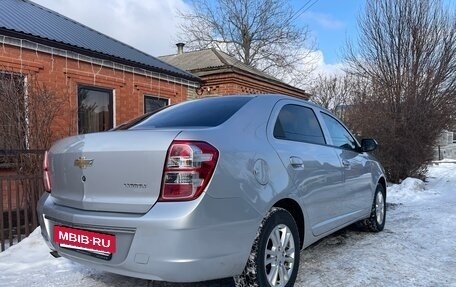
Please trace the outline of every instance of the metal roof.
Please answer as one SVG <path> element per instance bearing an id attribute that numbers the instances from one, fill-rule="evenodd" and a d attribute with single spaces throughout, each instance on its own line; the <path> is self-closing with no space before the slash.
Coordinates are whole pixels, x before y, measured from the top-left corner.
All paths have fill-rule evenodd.
<path id="1" fill-rule="evenodd" d="M 265 80 L 290 89 L 305 91 L 290 85 L 266 73 L 248 65 L 237 59 L 225 53 L 214 48 L 209 48 L 207 49 L 185 52 L 178 54 L 159 56 L 158 58 L 170 64 L 191 72 L 201 77 L 207 75 L 220 73 L 225 69 L 235 69 L 251 75 L 259 77 Z"/>
<path id="2" fill-rule="evenodd" d="M 163 56 L 159 56 L 158 58 L 166 62 L 179 67 L 188 71 L 197 71 L 207 69 L 215 68 L 219 68 L 223 67 L 227 65 L 222 59 L 214 49 L 204 49 L 200 50 L 185 52 L 180 54 L 176 54 Z"/>
<path id="3" fill-rule="evenodd" d="M 182 70 L 110 37 L 92 29 L 60 14 L 28 0 L 0 0 L 0 34 L 6 34 L 14 36 L 27 38 L 39 43 L 66 49 L 96 57 L 103 59 L 107 59 L 129 65 L 184 78 L 193 81 L 200 81 L 200 79 L 188 72 Z"/>

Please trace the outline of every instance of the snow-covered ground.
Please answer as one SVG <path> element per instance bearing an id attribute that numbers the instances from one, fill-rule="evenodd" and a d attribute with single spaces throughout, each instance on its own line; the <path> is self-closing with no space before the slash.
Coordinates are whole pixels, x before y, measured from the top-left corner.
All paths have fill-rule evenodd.
<path id="1" fill-rule="evenodd" d="M 389 187 L 387 198 L 388 205 L 387 224 L 383 232 L 376 234 L 357 231 L 352 228 L 345 229 L 313 245 L 302 252 L 300 269 L 295 286 L 456 286 L 456 239 L 454 234 L 456 230 L 456 163 L 442 162 L 429 168 L 427 183 L 414 179 L 405 179 L 402 184 Z M 183 286 L 179 284 L 167 284 L 138 279 L 102 272 L 82 266 L 63 258 L 56 259 L 49 255 L 49 250 L 41 238 L 39 231 L 35 230 L 27 239 L 0 254 L 0 286 L 80 286 L 91 287 L 114 286 Z M 230 282 L 225 281 L 219 284 L 212 282 L 206 286 L 232 286 Z"/>

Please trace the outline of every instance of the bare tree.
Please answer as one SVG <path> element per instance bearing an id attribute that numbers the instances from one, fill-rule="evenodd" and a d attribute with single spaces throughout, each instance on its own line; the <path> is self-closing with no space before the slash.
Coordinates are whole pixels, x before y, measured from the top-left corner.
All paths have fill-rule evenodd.
<path id="1" fill-rule="evenodd" d="M 0 123 L 1 121 L 0 130 L 0 149 L 9 150 L 20 150 L 26 149 L 25 135 L 25 131 L 20 128 L 20 122 L 24 120 L 25 106 L 25 85 L 23 76 L 11 73 L 0 73 Z"/>
<path id="2" fill-rule="evenodd" d="M 40 150 L 48 149 L 54 140 L 59 136 L 54 133 L 53 128 L 54 121 L 63 105 L 64 98 L 60 97 L 54 92 L 47 89 L 44 85 L 40 84 L 30 75 L 27 76 L 13 73 L 1 73 L 0 78 L 0 150 L 11 152 L 7 157 L 0 160 L 3 164 L 8 163 L 13 165 L 18 173 L 25 174 L 35 174 L 41 170 L 41 154 Z"/>
<path id="3" fill-rule="evenodd" d="M 357 46 L 349 45 L 346 52 L 351 72 L 370 81 L 370 91 L 359 96 L 355 101 L 357 111 L 351 119 L 351 125 L 362 132 L 364 136 L 375 136 L 379 141 L 381 146 L 378 155 L 386 167 L 390 180 L 397 182 L 408 176 L 423 177 L 428 163 L 433 158 L 433 146 L 440 132 L 454 123 L 453 115 L 456 105 L 456 19 L 454 11 L 451 7 L 444 7 L 440 0 L 367 0 L 364 13 L 359 19 L 359 35 Z"/>
<path id="4" fill-rule="evenodd" d="M 289 1 L 283 0 L 193 0 L 193 11 L 188 13 L 179 12 L 184 21 L 180 28 L 182 33 L 179 40 L 187 44 L 190 49 L 194 50 L 214 47 L 237 58 L 247 65 L 257 68 L 280 79 L 297 84 L 308 74 L 310 61 L 306 60 L 310 52 L 308 41 L 309 34 L 307 28 L 298 26 L 297 21 L 298 17 L 317 1 L 307 0 L 299 10 L 294 10 Z"/>
<path id="5" fill-rule="evenodd" d="M 346 74 L 340 75 L 331 75 L 319 74 L 312 82 L 308 91 L 312 95 L 310 99 L 314 103 L 318 104 L 334 113 L 343 120 L 345 120 L 347 115 L 353 106 L 353 100 L 360 92 L 361 94 L 363 88 L 366 88 L 366 84 L 361 78 L 351 75 Z"/>

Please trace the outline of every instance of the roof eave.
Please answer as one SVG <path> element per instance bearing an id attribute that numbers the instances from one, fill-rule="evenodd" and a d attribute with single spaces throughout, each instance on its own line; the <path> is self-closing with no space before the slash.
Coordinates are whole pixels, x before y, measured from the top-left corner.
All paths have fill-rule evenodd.
<path id="1" fill-rule="evenodd" d="M 278 80 L 274 80 L 274 79 L 249 72 L 231 65 L 227 65 L 222 67 L 215 67 L 193 70 L 189 71 L 197 75 L 200 74 L 199 77 L 221 73 L 227 73 L 231 72 L 241 74 L 248 77 L 272 83 L 286 89 L 292 90 L 298 93 L 302 93 L 307 95 L 311 95 L 304 90 L 290 85 Z"/>
<path id="2" fill-rule="evenodd" d="M 7 36 L 24 39 L 52 47 L 70 51 L 92 57 L 111 61 L 155 72 L 168 74 L 176 77 L 185 79 L 191 81 L 201 83 L 203 80 L 196 76 L 189 73 L 178 73 L 164 69 L 140 63 L 122 58 L 87 49 L 48 39 L 37 36 L 30 34 L 8 29 L 0 26 L 0 34 Z"/>

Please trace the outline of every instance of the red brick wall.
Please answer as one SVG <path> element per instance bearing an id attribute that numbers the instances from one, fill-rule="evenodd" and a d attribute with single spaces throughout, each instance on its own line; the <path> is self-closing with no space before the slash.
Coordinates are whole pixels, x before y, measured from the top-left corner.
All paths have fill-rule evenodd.
<path id="1" fill-rule="evenodd" d="M 202 96 L 226 95 L 231 94 L 259 94 L 274 93 L 287 95 L 302 98 L 308 98 L 308 95 L 300 91 L 282 86 L 276 84 L 270 81 L 263 80 L 232 72 L 201 76 L 203 80 Z"/>
<path id="2" fill-rule="evenodd" d="M 77 88 L 79 84 L 88 85 L 111 89 L 114 91 L 115 107 L 114 115 L 116 126 L 143 113 L 143 105 L 144 93 L 170 99 L 170 103 L 185 101 L 193 88 L 183 85 L 137 74 L 122 71 L 73 59 L 8 45 L 4 44 L 0 49 L 0 71 L 10 71 L 27 75 L 33 77 L 38 82 L 44 84 L 46 88 L 55 92 L 64 99 L 66 103 L 53 125 L 56 139 L 77 133 Z"/>

